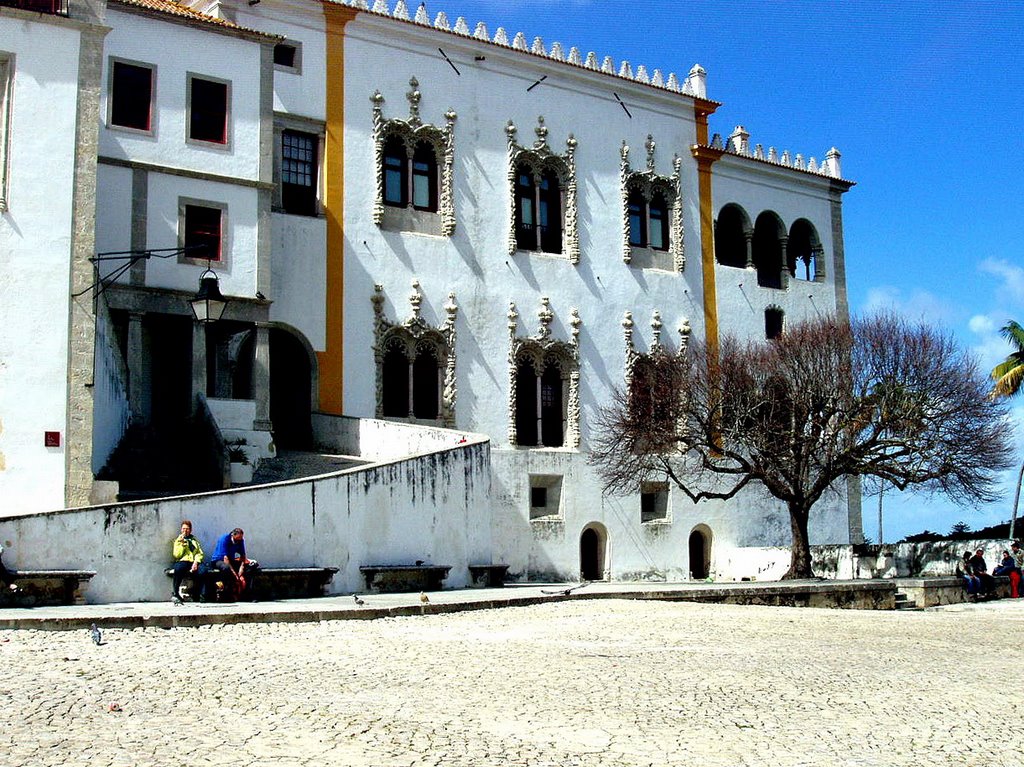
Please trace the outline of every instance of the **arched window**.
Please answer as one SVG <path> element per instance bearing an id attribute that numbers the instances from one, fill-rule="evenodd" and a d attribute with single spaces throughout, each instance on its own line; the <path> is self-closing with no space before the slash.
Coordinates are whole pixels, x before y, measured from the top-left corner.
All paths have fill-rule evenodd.
<path id="1" fill-rule="evenodd" d="M 565 404 L 566 383 L 556 365 L 549 363 L 540 377 L 540 404 L 539 413 L 541 430 L 542 444 L 547 447 L 560 447 L 564 445 L 565 431 Z"/>
<path id="2" fill-rule="evenodd" d="M 422 141 L 417 144 L 413 155 L 411 172 L 412 180 L 412 206 L 419 210 L 436 211 L 438 207 L 437 191 L 438 187 L 438 163 L 434 148 L 431 144 Z"/>
<path id="3" fill-rule="evenodd" d="M 398 136 L 390 136 L 385 143 L 383 156 L 384 194 L 384 201 L 387 206 L 404 207 L 408 198 L 407 186 L 408 182 L 408 160 L 404 143 Z"/>
<path id="4" fill-rule="evenodd" d="M 385 352 L 382 363 L 382 413 L 384 417 L 408 418 L 410 412 L 409 401 L 409 362 L 404 350 L 397 345 L 393 345 Z"/>
<path id="5" fill-rule="evenodd" d="M 637 355 L 630 371 L 628 397 L 628 411 L 630 420 L 645 437 L 634 446 L 637 452 L 665 453 L 675 450 L 678 438 L 678 399 L 681 388 L 676 360 L 662 351 L 650 354 Z"/>
<path id="6" fill-rule="evenodd" d="M 515 413 L 518 444 L 526 446 L 535 446 L 539 444 L 537 425 L 537 377 L 531 363 L 524 361 L 519 363 L 516 373 L 516 394 Z"/>
<path id="7" fill-rule="evenodd" d="M 745 268 L 750 262 L 750 256 L 748 250 L 750 231 L 749 221 L 743 209 L 734 204 L 728 204 L 722 208 L 714 225 L 714 243 L 716 260 L 720 265 L 741 268 Z"/>
<path id="8" fill-rule="evenodd" d="M 516 240 L 518 249 L 554 253 L 562 253 L 562 221 L 561 184 L 558 174 L 550 170 L 538 174 L 529 164 L 521 163 L 516 168 Z"/>
<path id="9" fill-rule="evenodd" d="M 769 210 L 760 214 L 755 223 L 752 247 L 753 262 L 757 270 L 758 286 L 779 289 L 783 288 L 782 273 L 785 262 L 785 231 L 778 217 Z"/>
<path id="10" fill-rule="evenodd" d="M 649 243 L 651 248 L 657 250 L 667 250 L 669 246 L 669 219 L 668 206 L 664 196 L 660 191 L 656 191 L 652 194 L 649 204 Z"/>
<path id="11" fill-rule="evenodd" d="M 812 224 L 805 219 L 799 219 L 791 225 L 787 247 L 787 266 L 790 275 L 796 279 L 808 281 L 822 281 L 824 277 L 821 260 L 822 250 L 818 236 Z"/>
<path id="12" fill-rule="evenodd" d="M 440 372 L 437 358 L 429 349 L 420 349 L 412 365 L 412 406 L 414 417 L 421 420 L 433 420 L 438 418 L 439 410 L 439 380 Z"/>
<path id="13" fill-rule="evenodd" d="M 640 191 L 634 189 L 630 194 L 628 200 L 629 230 L 629 242 L 632 247 L 647 247 L 647 210 L 646 201 Z"/>

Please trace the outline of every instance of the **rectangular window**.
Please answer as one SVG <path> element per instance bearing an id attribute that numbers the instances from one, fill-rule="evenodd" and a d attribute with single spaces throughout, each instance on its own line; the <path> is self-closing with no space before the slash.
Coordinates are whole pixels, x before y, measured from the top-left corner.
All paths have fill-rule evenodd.
<path id="1" fill-rule="evenodd" d="M 9 174 L 8 170 L 9 158 L 9 120 L 14 59 L 12 54 L 0 53 L 0 213 L 8 210 L 8 186 Z"/>
<path id="2" fill-rule="evenodd" d="M 413 207 L 421 209 L 430 209 L 432 206 L 430 168 L 427 163 L 413 161 Z"/>
<path id="3" fill-rule="evenodd" d="M 668 483 L 652 482 L 646 482 L 641 485 L 641 522 L 664 521 L 668 520 Z"/>
<path id="4" fill-rule="evenodd" d="M 281 161 L 281 204 L 285 212 L 304 215 L 317 215 L 317 174 L 318 164 L 317 151 L 318 139 L 315 135 L 299 131 L 285 130 L 282 132 Z"/>
<path id="5" fill-rule="evenodd" d="M 112 59 L 110 77 L 110 125 L 147 132 L 152 130 L 152 115 L 154 71 L 151 67 Z"/>
<path id="6" fill-rule="evenodd" d="M 642 204 L 634 202 L 630 202 L 628 207 L 629 217 L 629 241 L 631 246 L 638 247 L 645 247 L 644 224 L 643 208 Z"/>
<path id="7" fill-rule="evenodd" d="M 297 46 L 287 43 L 280 43 L 275 45 L 274 50 L 274 65 L 287 68 L 295 68 L 297 56 Z"/>
<path id="8" fill-rule="evenodd" d="M 398 155 L 387 155 L 384 162 L 384 183 L 385 189 L 384 198 L 386 203 L 399 206 L 404 205 L 403 185 L 404 177 L 404 162 Z"/>
<path id="9" fill-rule="evenodd" d="M 185 204 L 183 229 L 184 235 L 183 244 L 186 250 L 185 257 L 197 260 L 221 261 L 222 256 L 222 209 L 191 204 Z"/>
<path id="10" fill-rule="evenodd" d="M 562 475 L 529 475 L 530 487 L 530 519 L 558 517 L 561 512 Z"/>
<path id="11" fill-rule="evenodd" d="M 650 208 L 650 247 L 659 250 L 663 250 L 667 249 L 667 244 L 664 236 L 667 226 L 667 222 L 664 210 L 652 204 Z"/>
<path id="12" fill-rule="evenodd" d="M 226 145 L 228 138 L 229 85 L 225 82 L 206 79 L 190 75 L 189 84 L 189 139 Z"/>

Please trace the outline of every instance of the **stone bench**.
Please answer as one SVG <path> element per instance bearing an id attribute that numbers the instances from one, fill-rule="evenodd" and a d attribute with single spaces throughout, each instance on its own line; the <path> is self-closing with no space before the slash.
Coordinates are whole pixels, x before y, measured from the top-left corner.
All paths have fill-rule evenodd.
<path id="1" fill-rule="evenodd" d="M 968 597 L 963 578 L 959 576 L 949 575 L 947 576 L 928 576 L 909 578 L 898 578 L 894 579 L 900 593 L 904 594 L 920 608 L 968 602 Z M 1010 596 L 1009 576 L 995 576 L 996 585 L 994 592 L 995 598 L 1005 598 Z"/>
<path id="2" fill-rule="evenodd" d="M 301 598 L 311 598 L 325 596 L 327 588 L 338 568 L 334 567 L 261 567 L 254 582 L 253 597 L 260 601 Z M 202 576 L 213 580 L 218 573 L 211 571 Z M 167 568 L 164 573 L 169 577 L 173 575 L 173 569 Z M 199 595 L 193 589 L 193 599 Z M 185 583 L 190 579 L 186 576 Z"/>
<path id="3" fill-rule="evenodd" d="M 85 604 L 83 589 L 92 578 L 96 575 L 96 571 L 76 570 L 20 570 L 9 573 L 17 590 L 10 589 L 7 584 L 0 582 L 0 607 L 29 607 L 63 605 L 78 605 Z"/>
<path id="4" fill-rule="evenodd" d="M 392 593 L 441 590 L 443 581 L 449 573 L 451 566 L 429 565 L 372 565 L 359 568 L 365 579 L 367 590 L 373 593 Z"/>
<path id="5" fill-rule="evenodd" d="M 503 587 L 509 565 L 497 564 L 472 564 L 468 566 L 471 576 L 471 587 Z"/>

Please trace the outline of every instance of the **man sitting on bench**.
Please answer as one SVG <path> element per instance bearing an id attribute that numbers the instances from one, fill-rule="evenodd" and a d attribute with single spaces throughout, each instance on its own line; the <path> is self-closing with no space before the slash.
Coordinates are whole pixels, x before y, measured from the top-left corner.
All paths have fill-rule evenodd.
<path id="1" fill-rule="evenodd" d="M 244 542 L 244 531 L 240 528 L 236 528 L 218 539 L 210 565 L 212 578 L 206 582 L 209 589 L 211 580 L 218 581 L 224 584 L 225 593 L 230 590 L 238 600 L 248 599 L 253 602 L 253 583 L 259 568 L 257 561 L 247 559 Z M 208 600 L 216 596 L 207 593 Z"/>

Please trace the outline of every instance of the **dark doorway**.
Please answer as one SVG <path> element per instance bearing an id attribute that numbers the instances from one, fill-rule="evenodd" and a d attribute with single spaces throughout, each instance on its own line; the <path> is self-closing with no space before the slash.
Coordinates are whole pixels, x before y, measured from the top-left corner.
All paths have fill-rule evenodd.
<path id="1" fill-rule="evenodd" d="M 311 409 L 311 365 L 307 349 L 291 332 L 277 328 L 272 328 L 269 335 L 270 351 L 270 415 L 276 445 L 282 449 L 312 449 Z"/>
<path id="2" fill-rule="evenodd" d="M 690 534 L 689 541 L 689 558 L 691 578 L 696 579 L 704 579 L 708 577 L 709 573 L 709 550 L 708 539 L 703 532 L 699 530 L 695 530 Z"/>
<path id="3" fill-rule="evenodd" d="M 601 533 L 593 528 L 589 527 L 583 531 L 580 540 L 580 559 L 581 579 L 589 581 L 598 581 L 603 580 L 604 560 L 604 538 Z"/>

